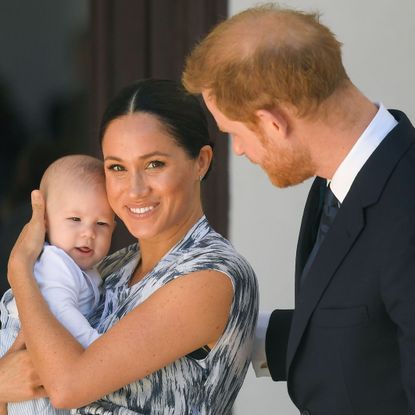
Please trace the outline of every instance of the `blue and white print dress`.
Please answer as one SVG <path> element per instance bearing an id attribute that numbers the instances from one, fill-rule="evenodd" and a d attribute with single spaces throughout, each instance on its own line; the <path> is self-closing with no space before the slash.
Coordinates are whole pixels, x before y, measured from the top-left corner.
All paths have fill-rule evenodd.
<path id="1" fill-rule="evenodd" d="M 158 289 L 175 279 L 193 272 L 210 269 L 224 273 L 231 279 L 234 290 L 234 296 L 227 325 L 222 335 L 215 346 L 206 357 L 199 360 L 188 356 L 183 357 L 142 379 L 132 383 L 84 407 L 72 411 L 73 414 L 126 415 L 138 414 L 189 415 L 224 415 L 228 414 L 244 379 L 249 364 L 258 311 L 258 291 L 256 277 L 251 267 L 245 259 L 235 251 L 231 244 L 211 228 L 206 218 L 202 217 L 189 231 L 184 238 L 165 255 L 152 271 L 136 284 L 129 288 L 128 283 L 138 263 L 140 256 L 137 244 L 125 248 L 106 258 L 100 265 L 100 271 L 104 279 L 105 295 L 92 318 L 91 322 L 101 334 L 106 331 L 130 311 L 142 303 Z"/>

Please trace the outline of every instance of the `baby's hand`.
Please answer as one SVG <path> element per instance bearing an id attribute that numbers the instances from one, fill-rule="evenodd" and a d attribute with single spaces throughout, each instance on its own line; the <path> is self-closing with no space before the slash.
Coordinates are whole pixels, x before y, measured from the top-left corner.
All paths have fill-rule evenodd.
<path id="1" fill-rule="evenodd" d="M 20 275 L 24 275 L 24 271 L 32 271 L 36 260 L 41 252 L 45 238 L 45 203 L 42 195 L 39 190 L 34 190 L 31 195 L 32 203 L 32 218 L 24 227 L 19 236 L 13 248 L 9 258 L 8 267 L 8 278 L 10 283 L 12 284 L 13 278 L 18 279 Z"/>

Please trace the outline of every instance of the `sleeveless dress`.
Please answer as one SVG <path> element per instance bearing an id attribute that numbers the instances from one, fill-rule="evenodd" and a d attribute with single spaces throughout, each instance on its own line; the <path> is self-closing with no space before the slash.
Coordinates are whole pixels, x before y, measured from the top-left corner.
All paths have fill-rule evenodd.
<path id="1" fill-rule="evenodd" d="M 140 256 L 138 245 L 134 244 L 115 253 L 103 260 L 99 268 L 104 280 L 105 294 L 90 322 L 101 333 L 106 331 L 130 311 L 143 302 L 157 290 L 173 280 L 190 273 L 205 270 L 214 270 L 224 273 L 232 280 L 234 295 L 227 324 L 223 334 L 214 347 L 205 358 L 199 360 L 188 356 L 183 357 L 142 379 L 136 381 L 84 407 L 72 411 L 73 414 L 126 415 L 138 414 L 189 415 L 223 415 L 228 414 L 244 379 L 249 364 L 258 311 L 258 290 L 255 274 L 246 260 L 236 252 L 230 243 L 210 227 L 206 218 L 202 217 L 189 231 L 181 241 L 173 247 L 145 277 L 132 287 L 128 287 L 128 282 L 138 263 Z"/>

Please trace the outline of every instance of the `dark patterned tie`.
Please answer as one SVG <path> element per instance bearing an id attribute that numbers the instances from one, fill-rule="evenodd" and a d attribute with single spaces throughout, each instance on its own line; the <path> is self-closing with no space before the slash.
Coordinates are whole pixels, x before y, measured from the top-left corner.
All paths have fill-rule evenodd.
<path id="1" fill-rule="evenodd" d="M 324 239 L 330 228 L 340 207 L 340 204 L 330 188 L 330 186 L 328 186 L 325 193 L 323 205 L 322 212 L 315 242 L 312 250 L 310 253 L 301 275 L 300 280 L 300 286 L 302 286 L 306 278 L 310 268 Z"/>

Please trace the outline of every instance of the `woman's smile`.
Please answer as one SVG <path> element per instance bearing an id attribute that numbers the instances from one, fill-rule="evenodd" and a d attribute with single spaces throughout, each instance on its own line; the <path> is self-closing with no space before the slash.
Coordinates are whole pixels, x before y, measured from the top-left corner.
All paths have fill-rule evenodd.
<path id="1" fill-rule="evenodd" d="M 147 206 L 139 207 L 129 207 L 130 212 L 136 215 L 144 216 L 144 215 L 148 216 L 150 215 L 146 215 L 153 211 L 157 206 L 156 204 Z"/>

